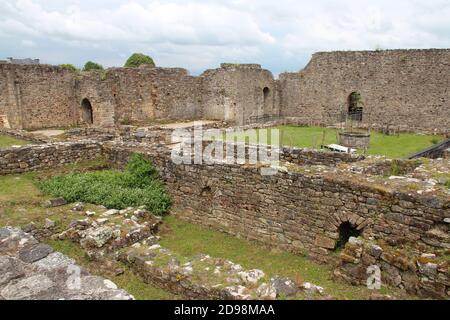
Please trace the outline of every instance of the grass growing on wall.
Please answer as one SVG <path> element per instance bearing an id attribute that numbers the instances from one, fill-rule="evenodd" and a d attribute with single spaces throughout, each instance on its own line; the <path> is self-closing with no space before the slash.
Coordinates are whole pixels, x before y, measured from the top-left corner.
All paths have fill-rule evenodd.
<path id="1" fill-rule="evenodd" d="M 402 158 L 431 146 L 443 140 L 443 136 L 414 134 L 408 133 L 402 133 L 397 136 L 390 136 L 377 132 L 371 131 L 371 145 L 368 151 L 368 155 L 380 155 L 395 159 Z M 287 125 L 275 127 L 280 130 L 280 134 L 282 145 L 304 148 L 319 148 L 323 141 L 324 145 L 337 143 L 337 130 L 332 128 L 310 127 L 304 127 Z M 245 134 L 240 132 L 234 134 L 239 141 L 243 141 Z M 270 132 L 269 134 L 269 143 L 270 141 Z"/>
<path id="2" fill-rule="evenodd" d="M 151 163 L 140 155 L 134 154 L 131 158 L 125 171 L 119 171 L 109 170 L 85 173 L 78 173 L 61 176 L 53 177 L 47 180 L 37 182 L 38 187 L 44 192 L 55 197 L 62 197 L 69 202 L 81 201 L 99 205 L 103 205 L 108 208 L 121 209 L 129 207 L 145 206 L 149 210 L 157 215 L 162 215 L 169 209 L 171 202 L 170 198 Z"/>
<path id="3" fill-rule="evenodd" d="M 13 145 L 23 145 L 30 144 L 30 142 L 23 140 L 18 139 L 5 135 L 1 135 L 0 133 L 0 148 L 4 148 L 9 147 Z"/>

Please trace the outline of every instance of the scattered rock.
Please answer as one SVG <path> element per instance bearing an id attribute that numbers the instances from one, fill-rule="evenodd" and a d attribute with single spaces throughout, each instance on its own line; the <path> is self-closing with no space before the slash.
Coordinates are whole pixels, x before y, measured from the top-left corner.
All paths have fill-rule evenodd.
<path id="1" fill-rule="evenodd" d="M 87 233 L 86 237 L 80 241 L 81 246 L 86 248 L 89 247 L 95 247 L 100 248 L 102 247 L 112 238 L 113 234 L 113 230 L 109 227 L 101 227 L 96 229 L 95 229 Z"/>
<path id="2" fill-rule="evenodd" d="M 23 227 L 22 226 L 22 230 L 26 233 L 29 233 L 33 231 L 34 230 L 36 230 L 36 227 L 34 223 L 32 222 L 28 224 Z"/>
<path id="3" fill-rule="evenodd" d="M 251 298 L 252 297 L 248 294 L 248 290 L 246 287 L 242 286 L 234 286 L 230 287 L 226 287 L 224 290 L 232 297 L 237 300 L 250 300 Z"/>
<path id="4" fill-rule="evenodd" d="M 36 261 L 40 260 L 46 257 L 51 253 L 53 252 L 53 249 L 49 246 L 45 244 L 37 244 L 35 245 L 27 246 L 21 249 L 19 253 L 19 258 L 23 261 L 27 263 L 32 263 Z"/>
<path id="5" fill-rule="evenodd" d="M 84 210 L 85 206 L 84 207 L 84 203 L 80 202 L 77 202 L 72 209 L 72 211 L 76 211 L 80 212 Z"/>
<path id="6" fill-rule="evenodd" d="M 348 241 L 348 243 L 352 244 L 353 245 L 362 246 L 364 243 L 365 242 L 361 239 L 354 237 L 350 237 Z"/>
<path id="7" fill-rule="evenodd" d="M 67 201 L 63 198 L 53 198 L 55 199 L 51 199 L 45 202 L 45 206 L 48 207 L 57 207 L 62 206 L 67 204 Z"/>
<path id="8" fill-rule="evenodd" d="M 34 299 L 38 299 L 44 296 L 51 289 L 55 287 L 55 283 L 47 277 L 43 275 L 35 275 L 20 280 L 11 282 L 1 291 L 1 295 L 7 300 L 15 300 Z"/>
<path id="9" fill-rule="evenodd" d="M 119 214 L 119 210 L 113 209 L 111 209 L 107 211 L 102 214 L 104 216 L 111 216 Z"/>
<path id="10" fill-rule="evenodd" d="M 95 221 L 100 225 L 102 225 L 106 224 L 106 221 L 107 223 L 109 219 L 107 218 L 100 218 Z"/>
<path id="11" fill-rule="evenodd" d="M 371 247 L 370 254 L 374 257 L 378 259 L 382 254 L 383 253 L 383 249 L 380 246 L 376 245 L 372 245 Z"/>
<path id="12" fill-rule="evenodd" d="M 282 295 L 287 297 L 296 295 L 299 291 L 297 284 L 293 281 L 287 278 L 272 278 L 271 281 L 272 286 L 275 290 L 277 295 L 278 296 Z"/>
<path id="13" fill-rule="evenodd" d="M 45 224 L 45 228 L 47 229 L 51 229 L 55 227 L 56 225 L 57 224 L 53 221 L 47 218 L 46 217 Z"/>
<path id="14" fill-rule="evenodd" d="M 239 272 L 239 276 L 241 277 L 244 282 L 252 284 L 256 284 L 259 280 L 265 276 L 264 272 L 261 270 L 257 269 L 253 269 L 253 270 Z"/>
<path id="15" fill-rule="evenodd" d="M 318 286 L 315 285 L 308 282 L 304 282 L 306 283 L 303 283 L 302 288 L 307 292 L 311 294 L 315 294 L 320 293 L 318 294 L 323 294 L 324 290 L 322 287 Z"/>
<path id="16" fill-rule="evenodd" d="M 20 278 L 21 277 L 25 275 L 23 267 L 24 267 L 24 263 L 21 261 L 15 258 L 6 256 L 0 256 L 0 286 L 4 285 L 5 284 L 14 279 Z"/>
<path id="17" fill-rule="evenodd" d="M 259 297 L 264 300 L 272 300 L 276 299 L 277 295 L 277 290 L 273 287 L 265 283 L 263 283 L 257 288 L 256 292 L 258 296 Z"/>

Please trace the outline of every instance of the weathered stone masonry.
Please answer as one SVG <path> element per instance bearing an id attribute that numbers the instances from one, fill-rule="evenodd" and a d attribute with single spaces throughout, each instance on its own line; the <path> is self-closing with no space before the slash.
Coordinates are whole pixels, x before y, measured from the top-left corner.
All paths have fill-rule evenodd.
<path id="1" fill-rule="evenodd" d="M 67 142 L 53 143 L 41 145 L 30 145 L 17 148 L 0 149 L 0 175 L 26 172 L 45 169 L 51 169 L 59 166 L 84 160 L 89 160 L 96 159 L 102 156 L 102 149 L 100 145 L 91 141 Z"/>
<path id="2" fill-rule="evenodd" d="M 174 201 L 174 213 L 183 219 L 288 251 L 306 255 L 319 261 L 327 262 L 334 261 L 335 257 L 332 253 L 336 246 L 341 225 L 348 223 L 360 231 L 363 238 L 374 243 L 394 243 L 393 249 L 385 249 L 385 254 L 370 258 L 370 254 L 352 250 L 348 243 L 345 252 L 350 258 L 342 256 L 342 267 L 336 272 L 340 277 L 360 285 L 364 280 L 364 269 L 370 261 L 379 264 L 387 275 L 388 283 L 427 296 L 444 296 L 448 290 L 448 275 L 440 271 L 440 265 L 434 263 L 430 266 L 420 258 L 420 252 L 447 252 L 450 247 L 449 225 L 450 211 L 450 199 L 448 195 L 428 196 L 413 193 L 409 194 L 394 190 L 387 185 L 382 188 L 331 172 L 280 172 L 273 176 L 261 176 L 260 165 L 176 165 L 170 160 L 171 150 L 165 147 L 141 144 L 108 142 L 100 143 L 86 141 L 59 143 L 0 150 L 0 174 L 16 173 L 53 167 L 60 164 L 95 158 L 103 155 L 119 166 L 125 165 L 132 152 L 139 152 L 152 160 L 163 178 Z M 317 154 L 308 158 L 307 164 L 317 161 L 322 165 L 326 161 Z M 423 271 L 421 266 L 411 267 L 417 260 L 433 270 Z M 409 251 L 401 246 L 413 248 L 415 257 L 407 254 L 405 259 L 399 257 Z M 423 275 L 431 272 L 437 276 L 424 283 Z M 354 160 L 341 158 L 336 163 Z M 330 166 L 336 165 L 330 160 Z"/>
<path id="3" fill-rule="evenodd" d="M 274 176 L 262 176 L 257 166 L 223 165 L 174 165 L 170 159 L 170 150 L 152 149 L 134 149 L 146 155 L 155 162 L 162 174 L 173 197 L 179 215 L 187 220 L 224 231 L 247 239 L 259 241 L 286 250 L 298 253 L 306 253 L 317 260 L 328 261 L 339 236 L 338 227 L 346 221 L 361 231 L 363 236 L 368 238 L 400 240 L 437 249 L 448 249 L 450 245 L 448 226 L 443 220 L 450 217 L 450 199 L 446 197 L 411 195 L 384 188 L 380 190 L 368 183 L 364 184 L 337 176 L 324 174 L 290 173 L 279 173 Z M 133 150 L 126 148 L 111 147 L 106 146 L 106 152 L 114 162 L 125 164 L 128 156 Z"/>
<path id="4" fill-rule="evenodd" d="M 450 49 L 432 49 L 428 50 L 401 50 L 316 53 L 304 70 L 294 73 L 282 73 L 276 81 L 270 72 L 254 64 L 222 64 L 220 68 L 206 71 L 198 77 L 190 76 L 184 68 L 113 68 L 102 71 L 74 73 L 57 66 L 0 64 L 0 118 L 6 117 L 12 127 L 29 129 L 49 127 L 65 127 L 83 123 L 81 103 L 86 98 L 92 107 L 93 124 L 99 126 L 111 126 L 132 121 L 145 121 L 158 119 L 173 120 L 202 118 L 216 120 L 223 120 L 240 125 L 256 122 L 272 117 L 296 118 L 299 123 L 330 125 L 340 121 L 339 114 L 348 110 L 351 92 L 360 92 L 363 104 L 362 125 L 378 128 L 389 125 L 405 131 L 421 131 L 447 133 L 450 127 Z"/>
<path id="5" fill-rule="evenodd" d="M 411 195 L 386 188 L 377 188 L 372 185 L 329 173 L 314 173 L 280 172 L 273 176 L 261 176 L 258 166 L 244 165 L 175 165 L 170 158 L 171 150 L 163 147 L 140 145 L 129 147 L 115 143 L 100 144 L 89 141 L 46 144 L 0 150 L 0 174 L 18 173 L 47 168 L 68 163 L 105 156 L 119 165 L 125 165 L 131 152 L 143 153 L 154 162 L 166 182 L 181 216 L 194 222 L 220 229 L 233 234 L 279 247 L 289 251 L 307 253 L 316 258 L 325 261 L 333 250 L 339 237 L 338 228 L 343 222 L 349 222 L 363 232 L 364 236 L 379 239 L 401 240 L 414 244 L 419 243 L 426 247 L 450 249 L 450 240 L 447 223 L 443 220 L 450 218 L 450 200 L 448 196 Z"/>

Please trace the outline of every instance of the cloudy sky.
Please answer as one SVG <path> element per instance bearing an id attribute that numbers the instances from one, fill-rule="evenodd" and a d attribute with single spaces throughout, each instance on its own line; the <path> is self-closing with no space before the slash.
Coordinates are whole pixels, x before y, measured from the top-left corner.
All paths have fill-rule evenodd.
<path id="1" fill-rule="evenodd" d="M 274 0 L 88 0 L 0 0 L 0 59 L 8 56 L 40 58 L 42 62 L 54 64 L 71 63 L 80 67 L 89 59 L 107 66 L 122 66 L 127 57 L 134 52 L 142 52 L 151 55 L 159 66 L 172 67 L 185 67 L 195 75 L 208 68 L 217 68 L 220 62 L 260 63 L 275 74 L 285 71 L 297 71 L 304 67 L 313 52 L 335 50 L 366 50 L 396 48 L 450 48 L 450 0 Z"/>

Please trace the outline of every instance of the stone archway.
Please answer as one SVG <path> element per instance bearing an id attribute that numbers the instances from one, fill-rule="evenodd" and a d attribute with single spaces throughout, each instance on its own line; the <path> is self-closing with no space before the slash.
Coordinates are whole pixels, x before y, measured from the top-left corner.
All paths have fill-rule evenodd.
<path id="1" fill-rule="evenodd" d="M 269 114 L 271 111 L 270 97 L 271 95 L 270 89 L 268 87 L 264 87 L 263 90 L 263 115 L 265 114 Z"/>
<path id="2" fill-rule="evenodd" d="M 84 123 L 89 124 L 93 124 L 93 111 L 92 106 L 89 100 L 90 99 L 84 98 L 81 103 L 81 107 L 82 119 Z"/>
<path id="3" fill-rule="evenodd" d="M 344 212 L 340 214 L 333 214 L 330 218 L 325 229 L 328 231 L 326 235 L 317 235 L 315 239 L 315 245 L 321 248 L 331 251 L 337 250 L 344 247 L 350 237 L 357 237 L 366 232 L 372 222 L 370 218 L 365 218 L 353 213 Z"/>
<path id="4" fill-rule="evenodd" d="M 355 91 L 350 94 L 348 98 L 348 117 L 350 120 L 357 121 L 362 121 L 363 117 L 363 106 L 362 97 L 360 93 Z"/>

